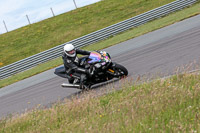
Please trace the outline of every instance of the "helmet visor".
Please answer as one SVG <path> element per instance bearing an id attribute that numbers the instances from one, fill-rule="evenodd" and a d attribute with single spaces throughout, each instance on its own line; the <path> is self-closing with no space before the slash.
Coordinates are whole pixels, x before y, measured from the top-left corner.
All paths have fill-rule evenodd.
<path id="1" fill-rule="evenodd" d="M 70 50 L 72 51 L 66 51 L 69 55 L 73 55 L 75 52 L 75 50 Z"/>

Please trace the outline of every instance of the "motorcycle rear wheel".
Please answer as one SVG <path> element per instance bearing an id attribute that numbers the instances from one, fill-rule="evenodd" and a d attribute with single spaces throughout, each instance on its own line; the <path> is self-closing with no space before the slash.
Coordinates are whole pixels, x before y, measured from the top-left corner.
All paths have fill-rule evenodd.
<path id="1" fill-rule="evenodd" d="M 70 78 L 72 79 L 68 79 L 68 81 L 69 83 L 73 84 L 74 80 L 74 78 Z"/>

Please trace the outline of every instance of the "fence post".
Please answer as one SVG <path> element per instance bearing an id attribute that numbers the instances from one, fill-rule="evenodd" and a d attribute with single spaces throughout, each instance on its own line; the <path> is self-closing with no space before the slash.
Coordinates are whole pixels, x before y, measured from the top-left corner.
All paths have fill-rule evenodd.
<path id="1" fill-rule="evenodd" d="M 52 8 L 50 8 L 53 15 L 54 18 L 55 16 L 55 15 Z"/>
<path id="2" fill-rule="evenodd" d="M 26 16 L 29 23 L 30 24 L 31 24 L 29 18 L 27 14 Z"/>
<path id="3" fill-rule="evenodd" d="M 5 21 L 3 20 L 4 25 L 7 32 L 8 32 L 8 31 Z"/>
<path id="4" fill-rule="evenodd" d="M 75 0 L 73 0 L 74 4 L 77 10 L 77 6 Z"/>

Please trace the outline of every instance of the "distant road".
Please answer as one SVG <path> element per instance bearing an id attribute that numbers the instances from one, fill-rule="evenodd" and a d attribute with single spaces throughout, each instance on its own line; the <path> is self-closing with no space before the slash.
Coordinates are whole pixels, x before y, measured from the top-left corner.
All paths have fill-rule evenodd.
<path id="1" fill-rule="evenodd" d="M 105 49 L 106 51 L 110 53 L 114 62 L 117 62 L 125 66 L 129 71 L 129 77 L 135 77 L 146 74 L 148 76 L 156 75 L 165 76 L 169 75 L 174 74 L 177 67 L 184 66 L 188 64 L 191 64 L 196 61 L 196 64 L 200 64 L 200 15 L 199 15 L 183 21 L 161 29 L 144 35 Z M 0 89 L 0 118 L 10 113 L 24 112 L 25 110 L 30 109 L 40 104 L 44 106 L 48 106 L 57 101 L 71 96 L 76 94 L 80 92 L 80 90 L 72 88 L 65 89 L 60 86 L 63 82 L 66 82 L 66 79 L 61 78 L 54 75 L 54 69 L 50 70 L 32 77 Z M 100 90 L 100 87 L 94 90 Z M 195 69 L 193 66 L 191 69 Z"/>

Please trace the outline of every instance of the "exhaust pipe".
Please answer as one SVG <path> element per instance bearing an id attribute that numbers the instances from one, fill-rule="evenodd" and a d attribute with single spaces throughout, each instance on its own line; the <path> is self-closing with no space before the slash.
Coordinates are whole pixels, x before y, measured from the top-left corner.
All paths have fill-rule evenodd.
<path id="1" fill-rule="evenodd" d="M 80 88 L 80 85 L 72 84 L 71 84 L 64 83 L 60 85 L 63 87 L 67 87 Z"/>

